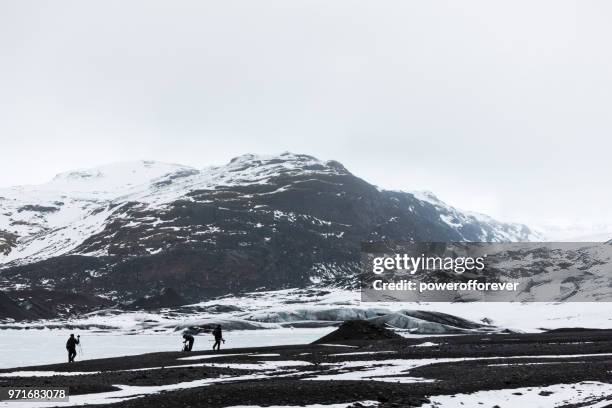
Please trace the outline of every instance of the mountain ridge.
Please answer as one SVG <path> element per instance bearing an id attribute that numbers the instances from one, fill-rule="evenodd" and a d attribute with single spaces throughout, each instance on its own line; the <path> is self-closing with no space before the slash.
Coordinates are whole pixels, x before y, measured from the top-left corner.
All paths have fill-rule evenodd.
<path id="1" fill-rule="evenodd" d="M 278 288 L 316 283 L 345 286 L 353 284 L 358 267 L 360 242 L 367 240 L 488 241 L 526 241 L 538 237 L 525 225 L 505 223 L 459 210 L 430 195 L 426 200 L 421 194 L 381 189 L 354 175 L 337 161 L 323 161 L 311 156 L 286 152 L 279 155 L 241 155 L 224 165 L 197 169 L 187 166 L 149 161 L 132 162 L 62 173 L 45 185 L 0 189 L 0 277 L 3 287 L 19 285 L 66 290 L 88 290 L 105 296 L 131 300 L 157 292 L 163 287 L 172 287 L 188 299 L 261 287 Z"/>

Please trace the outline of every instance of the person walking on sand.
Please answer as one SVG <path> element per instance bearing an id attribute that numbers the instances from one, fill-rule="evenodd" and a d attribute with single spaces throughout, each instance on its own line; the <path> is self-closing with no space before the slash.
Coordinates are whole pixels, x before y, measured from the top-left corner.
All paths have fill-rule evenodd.
<path id="1" fill-rule="evenodd" d="M 74 360 L 77 354 L 76 350 L 76 346 L 79 344 L 80 340 L 80 335 L 75 338 L 74 334 L 70 334 L 70 336 L 66 344 L 66 348 L 68 352 L 68 362 L 70 363 L 74 362 Z"/>
<path id="2" fill-rule="evenodd" d="M 223 338 L 222 332 L 221 325 L 217 325 L 213 331 L 212 333 L 214 337 L 215 341 L 214 345 L 213 346 L 213 350 L 220 350 L 220 348 L 221 342 L 225 343 L 225 341 Z"/>
<path id="3" fill-rule="evenodd" d="M 183 335 L 184 343 L 183 351 L 189 352 L 192 351 L 193 346 L 194 342 L 194 338 L 192 335 L 188 334 L 185 334 Z"/>

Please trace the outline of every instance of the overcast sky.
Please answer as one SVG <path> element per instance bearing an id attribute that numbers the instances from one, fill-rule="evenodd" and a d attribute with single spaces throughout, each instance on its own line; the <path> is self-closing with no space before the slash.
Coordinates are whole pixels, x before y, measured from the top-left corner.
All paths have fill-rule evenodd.
<path id="1" fill-rule="evenodd" d="M 501 219 L 538 224 L 554 221 L 586 223 L 611 221 L 612 129 L 612 3 L 603 1 L 328 1 L 151 1 L 49 1 L 5 0 L 0 3 L 0 186 L 44 182 L 58 172 L 116 161 L 151 159 L 205 167 L 244 153 L 279 153 L 286 150 L 342 161 L 353 173 L 383 187 L 408 190 L 428 189 L 455 206 L 487 213 Z"/>

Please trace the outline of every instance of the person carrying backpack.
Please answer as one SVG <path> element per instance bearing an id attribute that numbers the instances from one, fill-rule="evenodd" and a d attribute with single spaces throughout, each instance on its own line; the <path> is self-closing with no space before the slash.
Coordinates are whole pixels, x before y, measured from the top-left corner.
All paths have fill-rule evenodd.
<path id="1" fill-rule="evenodd" d="M 225 343 L 225 341 L 223 338 L 221 325 L 217 325 L 213 331 L 212 333 L 214 337 L 215 341 L 215 342 L 213 346 L 213 350 L 220 350 L 220 348 L 221 342 Z"/>

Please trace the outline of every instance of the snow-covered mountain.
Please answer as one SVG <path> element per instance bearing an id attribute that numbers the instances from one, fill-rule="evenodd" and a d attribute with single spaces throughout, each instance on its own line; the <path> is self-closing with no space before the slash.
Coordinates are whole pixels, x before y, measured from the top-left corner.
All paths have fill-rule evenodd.
<path id="1" fill-rule="evenodd" d="M 539 238 L 527 226 L 503 223 L 482 215 L 461 211 L 440 201 L 432 193 L 413 193 L 382 190 L 353 175 L 337 161 L 322 161 L 310 156 L 286 153 L 276 156 L 243 155 L 222 166 L 197 169 L 186 166 L 148 161 L 122 163 L 59 174 L 46 184 L 0 189 L 0 278 L 5 288 L 22 285 L 67 290 L 82 290 L 127 300 L 169 286 L 189 298 L 261 287 L 276 288 L 322 282 L 346 285 L 357 272 L 360 243 L 365 240 L 482 241 L 493 242 L 534 240 Z"/>

